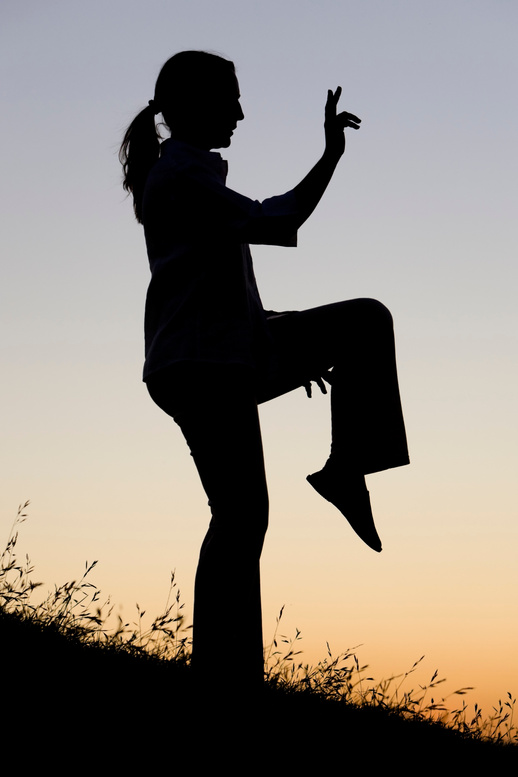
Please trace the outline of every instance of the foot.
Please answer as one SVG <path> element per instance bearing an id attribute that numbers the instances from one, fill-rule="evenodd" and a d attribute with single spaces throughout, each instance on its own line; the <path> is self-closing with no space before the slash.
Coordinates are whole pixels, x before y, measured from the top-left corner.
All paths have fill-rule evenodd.
<path id="1" fill-rule="evenodd" d="M 320 495 L 337 507 L 346 518 L 357 535 L 370 547 L 377 552 L 381 552 L 382 545 L 374 524 L 369 495 L 363 475 L 353 477 L 344 477 L 343 470 L 341 477 L 326 466 L 320 471 L 307 476 L 307 480 Z"/>

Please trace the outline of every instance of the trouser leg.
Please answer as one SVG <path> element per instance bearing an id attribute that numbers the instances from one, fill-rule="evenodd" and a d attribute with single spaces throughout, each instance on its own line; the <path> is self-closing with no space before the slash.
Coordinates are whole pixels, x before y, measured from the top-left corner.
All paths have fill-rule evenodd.
<path id="1" fill-rule="evenodd" d="M 275 363 L 272 372 L 260 387 L 259 400 L 264 401 L 306 384 L 309 379 L 318 377 L 332 368 L 331 408 L 332 414 L 332 455 L 345 460 L 364 474 L 407 464 L 409 460 L 398 383 L 392 318 L 388 310 L 379 302 L 369 299 L 358 299 L 293 313 L 268 320 L 274 344 Z"/>
<path id="2" fill-rule="evenodd" d="M 259 564 L 268 518 L 268 499 L 257 405 L 252 396 L 241 396 L 231 391 L 214 409 L 217 419 L 208 422 L 208 439 L 199 440 L 198 431 L 182 426 L 209 500 L 212 518 L 201 549 L 195 582 L 193 662 L 201 666 L 204 673 L 212 667 L 220 675 L 228 664 L 229 636 L 234 649 L 233 659 L 236 670 L 241 663 L 241 670 L 236 673 L 258 683 L 263 681 L 263 647 Z"/>
<path id="3" fill-rule="evenodd" d="M 211 512 L 211 523 L 202 545 L 196 574 L 193 631 L 193 666 L 201 683 L 223 682 L 229 662 L 247 684 L 261 684 L 264 676 L 259 562 L 268 521 L 268 498 L 256 398 L 247 368 L 202 365 L 189 371 L 188 376 L 181 381 L 185 396 L 179 399 L 177 387 L 172 393 L 177 395 L 171 414 L 180 426 L 188 444 L 209 501 Z M 164 410 L 164 402 L 154 393 L 153 397 Z"/>

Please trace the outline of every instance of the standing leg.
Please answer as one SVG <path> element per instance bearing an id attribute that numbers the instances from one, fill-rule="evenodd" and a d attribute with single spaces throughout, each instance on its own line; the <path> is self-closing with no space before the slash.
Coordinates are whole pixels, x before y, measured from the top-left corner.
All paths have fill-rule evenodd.
<path id="1" fill-rule="evenodd" d="M 268 499 L 257 405 L 252 381 L 248 369 L 239 365 L 183 365 L 175 370 L 169 400 L 163 388 L 150 391 L 154 400 L 175 418 L 185 436 L 209 501 L 212 518 L 202 546 L 196 576 L 195 589 L 192 663 L 199 682 L 206 686 L 225 681 L 226 668 L 230 659 L 238 677 L 246 679 L 247 687 L 262 685 L 264 675 L 259 562 L 268 521 Z M 229 632 L 231 628 L 235 654 L 229 657 Z"/>

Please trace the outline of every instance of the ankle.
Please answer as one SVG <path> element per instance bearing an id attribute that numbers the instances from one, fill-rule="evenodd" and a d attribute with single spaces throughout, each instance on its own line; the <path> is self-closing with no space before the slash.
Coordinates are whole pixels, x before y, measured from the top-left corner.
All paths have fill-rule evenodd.
<path id="1" fill-rule="evenodd" d="M 327 475 L 348 480 L 364 480 L 364 474 L 358 466 L 356 462 L 349 457 L 341 456 L 331 453 L 324 466 L 321 471 Z"/>

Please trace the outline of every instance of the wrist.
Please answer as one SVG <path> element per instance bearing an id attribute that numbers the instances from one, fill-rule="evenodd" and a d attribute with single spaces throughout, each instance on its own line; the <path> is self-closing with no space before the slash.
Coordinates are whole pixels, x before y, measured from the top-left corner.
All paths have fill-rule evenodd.
<path id="1" fill-rule="evenodd" d="M 326 145 L 324 151 L 322 159 L 326 164 L 331 165 L 335 168 L 338 163 L 345 150 L 346 149 L 340 149 L 335 147 L 331 147 Z"/>

